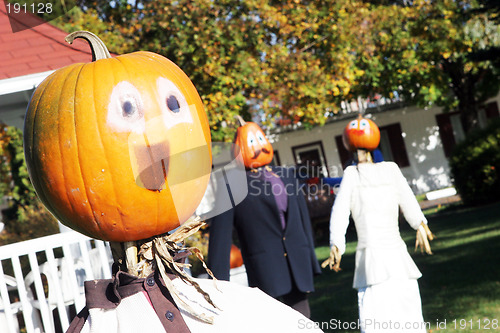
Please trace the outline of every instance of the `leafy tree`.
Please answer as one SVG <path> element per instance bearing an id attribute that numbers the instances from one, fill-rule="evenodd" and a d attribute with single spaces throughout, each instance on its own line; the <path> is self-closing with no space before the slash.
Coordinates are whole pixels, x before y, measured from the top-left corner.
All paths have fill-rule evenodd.
<path id="1" fill-rule="evenodd" d="M 0 204 L 3 204 L 7 199 L 6 197 L 9 193 L 11 182 L 10 166 L 9 165 L 10 161 L 9 156 L 7 156 L 6 148 L 9 143 L 10 139 L 6 132 L 7 128 L 5 124 L 0 123 Z"/>
<path id="2" fill-rule="evenodd" d="M 356 69 L 352 50 L 362 44 L 355 40 L 361 36 L 351 26 L 358 25 L 366 6 L 360 2 L 340 1 L 305 2 L 301 1 L 283 1 L 231 0 L 215 2 L 201 0 L 181 1 L 168 5 L 166 1 L 157 1 L 146 4 L 140 16 L 141 28 L 136 32 L 139 36 L 137 48 L 146 49 L 163 54 L 172 60 L 188 73 L 201 94 L 208 111 L 214 140 L 229 140 L 235 129 L 223 125 L 234 122 L 235 113 L 251 117 L 268 126 L 274 126 L 278 120 L 300 122 L 306 125 L 321 124 L 332 114 L 338 112 L 340 102 L 350 96 L 351 88 L 361 76 L 362 72 Z"/>
<path id="3" fill-rule="evenodd" d="M 154 1 L 80 1 L 79 13 L 64 22 L 65 30 L 88 29 L 102 37 L 113 52 L 122 53 L 143 49 L 162 54 L 176 63 L 189 75 L 197 88 L 207 109 L 214 140 L 230 140 L 234 132 L 234 115 L 239 114 L 258 121 L 269 127 L 297 121 L 307 126 L 322 124 L 331 116 L 338 112 L 341 101 L 378 94 L 391 98 L 396 94 L 421 106 L 436 105 L 461 112 L 467 130 L 477 125 L 477 110 L 481 103 L 498 92 L 500 86 L 498 57 L 494 58 L 490 52 L 500 45 L 497 7 L 489 0 L 429 0 L 391 0 L 351 1 L 346 0 L 300 1 L 229 0 L 217 1 L 202 0 Z"/>
<path id="4" fill-rule="evenodd" d="M 0 159 L 1 163 L 0 172 L 0 197 L 7 201 L 8 208 L 1 212 L 5 226 L 5 230 L 0 236 L 0 245 L 4 244 L 33 238 L 54 233 L 58 231 L 58 225 L 55 219 L 44 207 L 38 199 L 30 182 L 24 157 L 22 138 L 22 133 L 20 129 L 0 124 Z"/>
<path id="5" fill-rule="evenodd" d="M 11 127 L 1 124 L 0 131 L 0 155 L 2 159 L 2 169 L 0 183 L 6 186 L 2 187 L 3 191 L 2 195 L 7 196 L 14 201 L 16 205 L 25 206 L 32 204 L 37 199 L 33 188 L 29 180 L 27 169 L 24 159 L 24 155 L 21 130 L 15 127 Z"/>
<path id="6" fill-rule="evenodd" d="M 462 142 L 455 147 L 450 157 L 450 167 L 455 186 L 463 201 L 468 204 L 481 204 L 498 201 L 500 200 L 500 174 L 498 170 L 500 167 L 500 120 L 497 120 L 484 129 L 478 130 L 472 133 Z"/>
<path id="7" fill-rule="evenodd" d="M 130 39 L 126 38 L 129 27 L 127 27 L 126 21 L 120 21 L 116 22 L 111 16 L 108 20 L 104 20 L 100 17 L 104 14 L 93 8 L 88 8 L 84 10 L 79 7 L 75 7 L 65 15 L 63 15 L 52 21 L 50 23 L 69 33 L 80 30 L 84 30 L 91 31 L 105 41 L 108 48 L 111 52 L 118 54 L 126 53 L 131 51 L 131 46 L 133 43 Z"/>
<path id="8" fill-rule="evenodd" d="M 474 12 L 487 14 L 491 20 L 496 21 L 498 24 L 500 21 L 500 3 L 496 0 L 478 0 L 479 7 L 472 11 Z"/>
<path id="9" fill-rule="evenodd" d="M 458 110 L 461 114 L 465 132 L 478 126 L 478 107 L 487 99 L 497 94 L 500 87 L 500 67 L 498 63 L 486 57 L 480 58 L 476 55 L 500 44 L 500 27 L 493 21 L 494 15 L 491 11 L 477 11 L 480 7 L 479 1 L 471 0 L 464 1 L 446 0 L 427 1 L 416 0 L 402 4 L 380 4 L 371 5 L 368 20 L 371 42 L 359 58 L 358 66 L 364 70 L 368 81 L 357 90 L 362 94 L 369 95 L 375 92 L 387 96 L 395 92 L 422 106 L 435 104 L 449 110 Z"/>
<path id="10" fill-rule="evenodd" d="M 495 0 L 478 0 L 480 6 L 476 9 L 472 11 L 473 14 L 477 13 L 487 15 L 488 19 L 489 20 L 496 23 L 496 24 L 500 24 L 500 2 Z M 500 54 L 500 45 L 496 44 L 497 45 L 491 45 L 483 49 L 476 50 L 470 54 L 470 59 L 474 61 L 484 61 L 488 60 L 492 61 L 497 68 L 500 67 L 500 57 L 497 55 Z"/>
<path id="11" fill-rule="evenodd" d="M 351 27 L 358 24 L 366 7 L 363 3 L 344 0 L 338 1 L 307 2 L 295 1 L 229 0 L 222 1 L 190 0 L 162 1 L 141 1 L 130 4 L 124 1 L 114 2 L 112 6 L 106 2 L 96 1 L 81 1 L 80 12 L 75 17 L 67 18 L 60 26 L 69 31 L 86 28 L 100 35 L 113 51 L 120 53 L 142 49 L 162 54 L 173 61 L 189 75 L 200 93 L 208 112 L 214 141 L 231 140 L 234 132 L 234 115 L 240 114 L 248 119 L 253 118 L 267 126 L 274 126 L 278 120 L 300 122 L 309 125 L 324 123 L 329 115 L 338 112 L 340 102 L 350 96 L 351 88 L 361 76 L 362 72 L 356 69 L 352 50 L 362 44 L 355 40 L 361 36 Z"/>

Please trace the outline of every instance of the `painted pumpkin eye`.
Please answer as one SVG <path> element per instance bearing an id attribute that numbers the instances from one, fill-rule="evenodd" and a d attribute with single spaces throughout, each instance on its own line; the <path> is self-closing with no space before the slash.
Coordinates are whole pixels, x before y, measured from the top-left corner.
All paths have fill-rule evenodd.
<path id="1" fill-rule="evenodd" d="M 247 143 L 248 147 L 252 147 L 252 146 L 256 145 L 257 142 L 254 134 L 250 132 L 249 134 L 248 132 L 247 139 Z"/>
<path id="2" fill-rule="evenodd" d="M 357 127 L 358 125 L 358 121 L 356 120 L 354 120 L 350 122 L 348 126 L 349 129 L 352 129 Z"/>
<path id="3" fill-rule="evenodd" d="M 162 77 L 157 79 L 157 86 L 159 97 L 159 101 L 162 112 L 163 121 L 166 127 L 169 128 L 181 123 L 193 123 L 193 118 L 187 101 L 184 95 L 178 87 L 173 82 L 166 78 Z"/>
<path id="4" fill-rule="evenodd" d="M 264 133 L 258 132 L 257 131 L 256 135 L 258 142 L 262 145 L 266 144 L 267 143 L 265 138 L 263 134 Z"/>
<path id="5" fill-rule="evenodd" d="M 360 129 L 363 130 L 364 130 L 369 128 L 369 124 L 367 120 L 365 119 L 364 119 L 360 121 Z"/>
<path id="6" fill-rule="evenodd" d="M 107 125 L 117 132 L 133 132 L 142 133 L 145 127 L 144 112 L 143 104 L 140 92 L 130 83 L 126 81 L 122 81 L 113 88 L 108 106 Z"/>
<path id="7" fill-rule="evenodd" d="M 167 106 L 169 110 L 175 113 L 181 112 L 180 111 L 180 107 L 179 103 L 177 99 L 174 95 L 170 95 L 167 99 Z"/>
<path id="8" fill-rule="evenodd" d="M 126 100 L 122 105 L 122 113 L 123 117 L 132 117 L 138 112 L 136 103 L 133 101 Z"/>

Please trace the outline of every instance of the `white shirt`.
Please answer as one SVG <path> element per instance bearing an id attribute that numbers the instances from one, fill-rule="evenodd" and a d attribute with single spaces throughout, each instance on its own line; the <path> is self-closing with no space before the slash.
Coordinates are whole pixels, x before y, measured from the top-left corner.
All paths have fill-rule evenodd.
<path id="1" fill-rule="evenodd" d="M 235 283 L 224 281 L 217 281 L 215 286 L 213 280 L 203 279 L 194 279 L 220 309 L 215 309 L 205 301 L 202 295 L 191 286 L 176 278 L 172 282 L 180 294 L 181 299 L 197 312 L 213 318 L 214 324 L 207 324 L 195 318 L 186 312 L 182 303 L 177 304 L 185 322 L 192 333 L 228 333 L 239 332 L 258 333 L 285 332 L 289 333 L 314 332 L 323 332 L 318 325 L 305 317 L 297 311 L 278 301 L 256 288 L 245 287 Z M 89 310 L 89 317 L 81 331 L 83 333 L 114 333 L 161 332 L 165 331 L 154 310 L 144 293 L 140 292 L 123 299 L 117 307 L 112 309 L 105 309 L 95 308 Z"/>

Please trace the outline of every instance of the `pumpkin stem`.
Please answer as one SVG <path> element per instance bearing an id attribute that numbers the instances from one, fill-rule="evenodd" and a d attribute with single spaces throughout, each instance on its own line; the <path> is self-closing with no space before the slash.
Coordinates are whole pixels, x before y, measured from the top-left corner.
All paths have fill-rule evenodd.
<path id="1" fill-rule="evenodd" d="M 237 118 L 238 122 L 239 120 L 240 126 L 244 126 L 246 123 L 243 118 L 239 115 L 236 115 L 235 118 Z"/>
<path id="2" fill-rule="evenodd" d="M 106 46 L 99 37 L 92 33 L 88 31 L 75 31 L 65 37 L 65 41 L 72 44 L 75 39 L 80 38 L 85 39 L 89 43 L 92 53 L 92 61 L 94 61 L 102 59 L 111 58 L 111 56 Z"/>

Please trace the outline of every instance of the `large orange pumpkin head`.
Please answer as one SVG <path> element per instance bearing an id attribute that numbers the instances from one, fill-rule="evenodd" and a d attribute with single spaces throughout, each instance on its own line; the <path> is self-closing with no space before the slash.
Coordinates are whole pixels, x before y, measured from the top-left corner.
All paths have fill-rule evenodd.
<path id="1" fill-rule="evenodd" d="M 235 138 L 235 143 L 241 151 L 241 154 L 245 167 L 249 169 L 256 168 L 267 165 L 272 161 L 274 152 L 271 143 L 269 142 L 261 128 L 256 124 L 252 122 L 245 122 L 242 118 L 238 116 L 239 121 L 241 126 L 237 130 Z"/>
<path id="2" fill-rule="evenodd" d="M 111 58 L 104 45 L 95 35 L 80 32 L 70 38 L 82 37 L 91 43 L 93 53 L 98 60 L 85 64 L 76 64 L 57 70 L 40 84 L 33 95 L 27 111 L 24 134 L 25 154 L 29 172 L 37 194 L 50 211 L 65 225 L 92 237 L 119 242 L 139 240 L 165 233 L 177 227 L 190 217 L 200 202 L 207 185 L 211 168 L 211 140 L 207 117 L 196 89 L 185 73 L 169 60 L 157 54 L 149 52 L 137 52 Z"/>
<path id="3" fill-rule="evenodd" d="M 359 115 L 358 119 L 351 121 L 345 128 L 343 134 L 343 143 L 347 150 L 351 151 L 355 151 L 358 149 L 365 149 L 369 151 L 372 151 L 377 148 L 380 142 L 380 132 L 378 126 L 374 122 Z"/>

